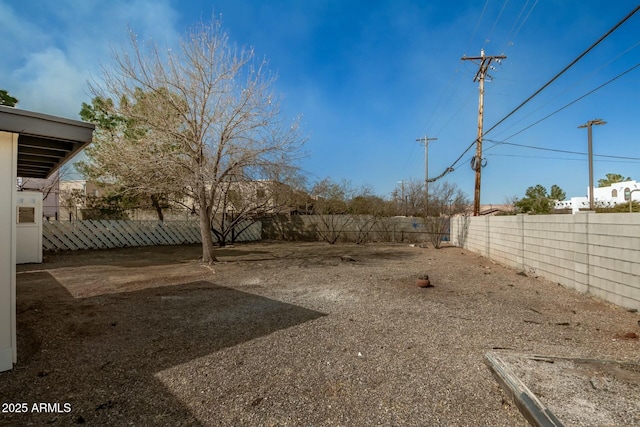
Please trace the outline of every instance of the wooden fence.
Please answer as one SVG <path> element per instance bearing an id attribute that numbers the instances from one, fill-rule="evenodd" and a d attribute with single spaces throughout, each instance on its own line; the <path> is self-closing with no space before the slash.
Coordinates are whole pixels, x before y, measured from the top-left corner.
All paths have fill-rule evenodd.
<path id="1" fill-rule="evenodd" d="M 43 221 L 43 251 L 94 249 L 100 249 L 135 246 L 174 245 L 200 243 L 201 239 L 199 223 L 195 221 L 179 221 L 163 222 L 159 221 L 101 220 L 84 220 L 80 221 Z M 236 237 L 236 241 L 256 241 L 261 239 L 261 223 L 257 222 L 251 225 Z M 242 230 L 242 223 L 238 226 Z"/>

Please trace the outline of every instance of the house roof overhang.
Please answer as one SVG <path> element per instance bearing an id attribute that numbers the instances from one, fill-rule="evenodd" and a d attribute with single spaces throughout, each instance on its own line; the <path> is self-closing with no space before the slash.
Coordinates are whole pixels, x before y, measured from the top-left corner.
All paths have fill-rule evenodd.
<path id="1" fill-rule="evenodd" d="M 91 142 L 95 125 L 88 123 L 14 108 L 0 105 L 0 131 L 10 132 L 18 134 L 17 177 L 40 178 L 47 178 Z"/>

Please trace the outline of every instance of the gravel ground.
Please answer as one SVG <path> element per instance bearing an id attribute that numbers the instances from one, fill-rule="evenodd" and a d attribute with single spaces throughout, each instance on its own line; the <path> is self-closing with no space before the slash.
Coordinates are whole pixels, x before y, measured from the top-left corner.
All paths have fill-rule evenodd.
<path id="1" fill-rule="evenodd" d="M 566 425 L 621 426 L 640 426 L 640 364 L 636 363 L 608 361 L 598 359 L 566 358 L 533 355 L 501 354 L 499 356 L 512 373 L 521 381 L 526 384 L 533 394 L 537 397 Z"/>
<path id="2" fill-rule="evenodd" d="M 18 363 L 13 371 L 0 373 L 0 399 L 3 405 L 0 425 L 65 425 L 322 426 L 414 425 L 419 426 L 508 426 L 529 425 L 496 382 L 482 358 L 487 351 L 524 353 L 638 362 L 638 315 L 538 278 L 528 277 L 459 248 L 430 249 L 396 244 L 331 246 L 320 243 L 256 243 L 219 250 L 220 263 L 210 267 L 197 262 L 198 246 L 130 248 L 117 250 L 48 254 L 43 265 L 18 266 Z M 542 372 L 535 378 L 549 397 L 565 386 L 556 374 Z M 566 425 L 598 425 L 601 419 L 584 414 Z M 429 274 L 433 288 L 418 288 L 414 281 L 420 274 Z M 631 401 L 640 399 L 637 384 L 621 391 Z M 8 403 L 27 403 L 26 413 L 16 413 Z M 598 393 L 590 393 L 585 404 L 598 407 Z M 615 422 L 631 424 L 638 419 L 622 415 Z"/>

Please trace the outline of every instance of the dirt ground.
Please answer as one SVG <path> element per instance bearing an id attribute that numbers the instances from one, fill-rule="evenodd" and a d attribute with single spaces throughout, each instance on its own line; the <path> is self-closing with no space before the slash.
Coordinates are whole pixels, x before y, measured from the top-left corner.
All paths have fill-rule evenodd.
<path id="1" fill-rule="evenodd" d="M 127 425 L 252 426 L 469 425 L 511 426 L 528 424 L 483 364 L 486 351 L 500 351 L 528 385 L 566 425 L 640 425 L 640 381 L 637 374 L 639 315 L 495 263 L 478 255 L 453 247 L 438 250 L 402 244 L 340 245 L 265 242 L 218 249 L 219 263 L 210 266 L 199 263 L 200 246 L 167 246 L 45 254 L 44 264 L 18 266 L 17 283 L 18 362 L 13 371 L 0 373 L 0 425 Z M 522 354 L 619 361 L 618 370 L 594 369 L 517 358 Z M 414 282 L 420 274 L 429 274 L 433 288 L 418 288 Z"/>

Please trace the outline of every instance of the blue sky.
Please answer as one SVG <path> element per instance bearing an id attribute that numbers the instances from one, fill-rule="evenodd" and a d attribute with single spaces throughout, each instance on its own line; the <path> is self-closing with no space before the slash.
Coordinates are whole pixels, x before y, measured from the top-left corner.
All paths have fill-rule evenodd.
<path id="1" fill-rule="evenodd" d="M 424 1 L 275 0 L 181 1 L 113 0 L 108 2 L 81 0 L 0 0 L 0 87 L 19 99 L 19 108 L 77 119 L 81 103 L 89 101 L 87 81 L 100 75 L 100 65 L 110 63 L 110 49 L 124 46 L 128 26 L 142 37 L 172 44 L 196 22 L 220 15 L 233 43 L 253 46 L 258 56 L 268 58 L 272 70 L 279 74 L 275 89 L 284 96 L 284 114 L 292 118 L 301 113 L 304 133 L 309 136 L 303 166 L 312 181 L 328 177 L 337 181 L 347 179 L 355 186 L 370 184 L 379 195 L 388 195 L 400 180 L 424 179 L 424 149 L 415 139 L 425 136 L 438 139 L 429 143 L 429 177 L 441 175 L 477 137 L 478 84 L 472 81 L 478 67 L 470 61 L 461 61 L 462 55 L 477 56 L 483 48 L 487 55 L 507 55 L 485 86 L 485 131 L 494 125 L 536 91 L 637 6 L 636 1 L 530 0 Z M 558 184 L 570 196 L 586 196 L 588 183 L 587 155 L 527 148 L 522 145 L 582 153 L 587 152 L 587 131 L 577 126 L 599 117 L 609 123 L 593 128 L 594 154 L 629 158 L 594 157 L 594 181 L 611 172 L 640 179 L 640 67 L 631 69 L 640 63 L 640 11 L 546 89 L 487 135 L 484 145 L 487 164 L 482 173 L 482 203 L 503 203 L 507 197 L 522 196 L 528 186 Z M 469 165 L 472 148 L 443 179 L 456 184 L 472 199 L 475 176 Z M 576 100 L 624 72 L 628 73 L 581 100 Z M 496 144 L 487 140 L 502 141 L 519 145 Z"/>

